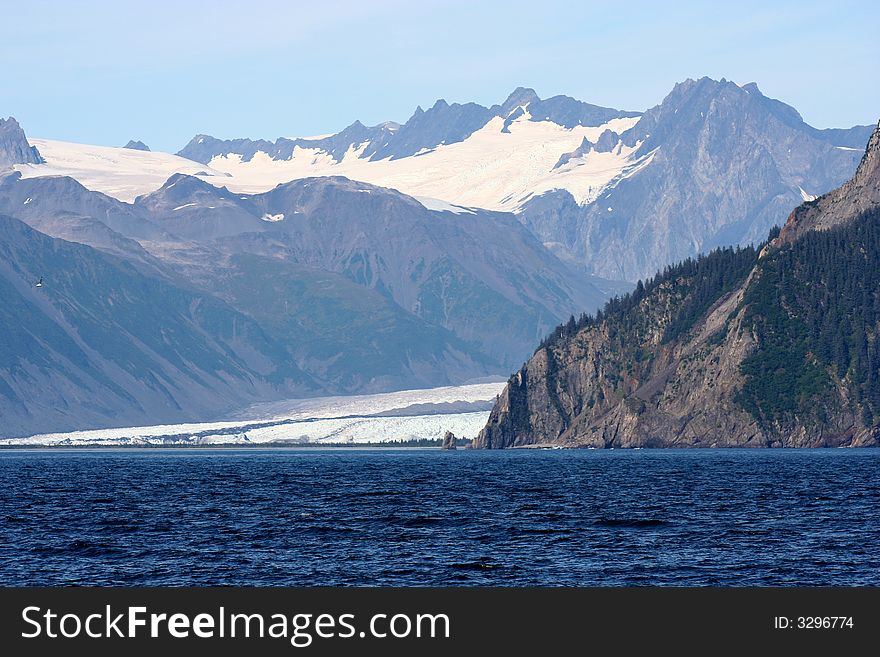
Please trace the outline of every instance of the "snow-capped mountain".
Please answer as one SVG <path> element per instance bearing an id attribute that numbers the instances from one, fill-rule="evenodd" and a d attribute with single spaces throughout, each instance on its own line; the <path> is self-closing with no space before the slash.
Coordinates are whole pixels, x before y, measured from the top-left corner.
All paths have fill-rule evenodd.
<path id="1" fill-rule="evenodd" d="M 352 150 L 359 152 L 359 157 L 373 161 L 388 159 L 396 160 L 416 155 L 439 147 L 465 141 L 494 118 L 502 118 L 501 130 L 509 135 L 511 123 L 523 117 L 534 122 L 551 122 L 567 129 L 604 125 L 615 119 L 639 117 L 640 113 L 601 107 L 564 96 L 541 100 L 533 90 L 520 87 L 513 91 L 503 103 L 487 108 L 475 103 L 449 104 L 441 98 L 427 112 L 418 106 L 411 118 L 403 125 L 389 121 L 369 128 L 357 121 L 338 133 L 319 137 L 294 139 L 280 138 L 274 142 L 247 139 L 219 140 L 207 135 L 198 135 L 177 154 L 207 164 L 215 157 L 233 154 L 241 155 L 243 161 L 251 161 L 257 153 L 264 153 L 274 160 L 287 160 L 294 156 L 296 149 L 317 150 L 327 154 L 334 162 L 339 162 Z"/>
<path id="2" fill-rule="evenodd" d="M 576 166 L 556 167 L 560 156 L 609 132 L 620 134 L 638 122 L 639 113 L 600 107 L 560 95 L 543 101 L 532 90 L 519 88 L 503 103 L 488 108 L 472 103 L 451 105 L 440 99 L 426 112 L 419 107 L 404 125 L 387 123 L 367 128 L 357 121 L 339 133 L 318 139 L 282 139 L 272 142 L 242 139 L 222 141 L 206 135 L 197 135 L 179 154 L 232 176 L 231 189 L 257 191 L 268 185 L 307 176 L 338 175 L 396 189 L 409 195 L 495 210 L 515 210 L 533 195 L 557 188 L 570 189 L 582 203 L 589 200 L 600 188 L 639 165 L 628 146 L 580 158 Z"/>
<path id="3" fill-rule="evenodd" d="M 219 140 L 207 135 L 197 135 L 178 155 L 74 144 L 52 140 L 32 139 L 47 161 L 42 166 L 17 165 L 23 176 L 68 175 L 90 188 L 126 201 L 155 190 L 174 173 L 185 173 L 237 192 L 258 193 L 290 180 L 316 176 L 341 176 L 397 190 L 423 200 L 427 206 L 441 202 L 494 210 L 515 210 L 530 197 L 552 189 L 568 189 L 582 202 L 588 201 L 608 183 L 637 169 L 641 161 L 632 157 L 632 146 L 592 153 L 567 166 L 557 166 L 561 156 L 598 139 L 607 131 L 619 135 L 637 123 L 640 114 L 596 106 L 563 96 L 542 100 L 530 89 L 516 89 L 504 103 L 487 108 L 473 103 L 449 104 L 441 99 L 425 112 L 420 107 L 404 125 L 388 122 L 370 128 L 357 121 L 337 134 L 271 141 L 245 139 Z"/>
<path id="4" fill-rule="evenodd" d="M 641 163 L 631 175 L 620 176 L 604 187 L 593 202 L 585 203 L 569 190 L 557 190 L 528 200 L 519 210 L 518 217 L 562 257 L 597 275 L 628 280 L 650 277 L 665 266 L 720 246 L 753 243 L 763 240 L 772 226 L 782 224 L 793 207 L 838 186 L 854 174 L 873 126 L 859 126 L 846 130 L 818 130 L 806 124 L 792 107 L 763 95 L 755 84 L 743 85 L 704 78 L 678 84 L 661 104 L 647 111 L 635 126 L 622 134 L 616 146 L 613 134 L 590 148 L 592 156 L 598 148 L 631 149 L 629 159 Z"/>
<path id="5" fill-rule="evenodd" d="M 68 175 L 90 188 L 129 202 L 158 188 L 174 173 L 185 173 L 237 193 L 255 194 L 293 180 L 319 176 L 339 176 L 397 190 L 418 199 L 426 208 L 471 207 L 512 212 L 550 249 L 574 266 L 608 279 L 633 280 L 649 276 L 666 265 L 720 245 L 749 243 L 763 238 L 771 226 L 782 223 L 793 205 L 826 192 L 851 177 L 872 127 L 820 130 L 806 124 L 794 108 L 763 95 L 754 83 L 743 85 L 704 78 L 682 82 L 658 105 L 643 113 L 604 108 L 561 95 L 542 100 L 532 89 L 518 88 L 502 103 L 488 107 L 439 101 L 425 112 L 419 107 L 407 122 L 366 126 L 357 121 L 336 134 L 273 141 L 245 139 L 222 140 L 199 134 L 176 155 L 33 139 L 46 163 L 19 163 L 14 166 L 23 176 Z"/>
<path id="6" fill-rule="evenodd" d="M 197 175 L 218 185 L 229 184 L 229 175 L 211 169 L 203 164 L 175 155 L 157 151 L 91 145 L 36 138 L 27 139 L 40 152 L 41 162 L 17 162 L 13 167 L 24 178 L 43 178 L 53 176 L 65 176 L 74 179 L 90 190 L 97 191 L 119 200 L 130 202 L 136 197 L 158 189 L 171 175 L 178 173 Z"/>
<path id="7" fill-rule="evenodd" d="M 821 194 L 851 176 L 872 127 L 820 131 L 806 124 L 793 108 L 763 95 L 756 86 L 704 79 L 679 83 L 661 104 L 642 114 L 595 106 L 562 96 L 542 100 L 530 89 L 518 89 L 503 103 L 489 107 L 440 101 L 401 124 L 352 125 L 337 134 L 298 139 L 222 141 L 200 134 L 179 155 L 27 138 L 14 118 L 0 123 L 0 211 L 29 225 L 27 231 L 10 218 L 0 240 L 15 265 L 0 273 L 38 323 L 46 316 L 74 341 L 89 335 L 88 349 L 49 346 L 81 358 L 72 377 L 118 368 L 117 316 L 106 300 L 135 301 L 156 316 L 126 329 L 125 348 L 137 353 L 136 369 L 151 376 L 163 370 L 172 382 L 199 381 L 192 395 L 172 393 L 169 419 L 184 419 L 285 391 L 269 361 L 278 362 L 289 380 L 324 393 L 350 393 L 453 384 L 515 368 L 550 328 L 571 315 L 593 310 L 622 287 L 606 279 L 631 280 L 714 246 L 758 240 L 802 200 Z M 163 392 L 129 376 L 106 379 L 116 386 L 100 414 L 87 410 L 91 400 L 73 395 L 71 381 L 21 374 L 40 371 L 32 329 L 15 325 L 23 315 L 13 308 L 6 318 L 20 336 L 0 366 L 0 400 L 22 428 L 42 416 L 44 429 L 59 428 L 72 416 L 97 427 L 132 401 L 158 419 Z M 57 291 L 50 252 L 70 255 L 80 278 L 47 306 L 27 288 L 47 270 L 48 297 Z M 173 351 L 174 337 L 155 341 L 165 325 L 174 326 L 221 382 L 192 369 L 190 356 Z M 54 413 L 27 401 L 32 384 L 45 389 Z M 210 355 L 196 349 L 200 332 L 210 340 Z M 88 282 L 105 286 L 107 295 L 93 295 Z M 208 319 L 197 312 L 205 304 L 218 310 Z M 88 246 L 88 251 L 66 250 L 71 241 Z M 141 293 L 154 289 L 169 305 Z"/>

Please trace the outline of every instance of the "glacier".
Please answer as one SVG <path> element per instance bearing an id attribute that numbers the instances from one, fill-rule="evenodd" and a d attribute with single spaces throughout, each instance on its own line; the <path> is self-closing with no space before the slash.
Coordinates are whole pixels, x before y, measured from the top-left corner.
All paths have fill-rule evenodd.
<path id="1" fill-rule="evenodd" d="M 460 437 L 473 438 L 486 423 L 492 405 L 504 387 L 504 381 L 363 395 L 322 397 L 261 403 L 242 410 L 224 421 L 115 428 L 0 438 L 0 447 L 23 447 L 153 446 L 172 445 L 208 446 L 213 445 L 291 445 L 389 443 L 418 439 L 440 440 L 447 430 Z"/>

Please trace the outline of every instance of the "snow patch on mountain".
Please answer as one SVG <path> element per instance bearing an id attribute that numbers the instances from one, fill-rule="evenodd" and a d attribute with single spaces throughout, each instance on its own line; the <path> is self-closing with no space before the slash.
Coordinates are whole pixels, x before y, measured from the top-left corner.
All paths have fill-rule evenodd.
<path id="1" fill-rule="evenodd" d="M 815 200 L 818 196 L 807 193 L 802 187 L 798 186 L 798 189 L 803 200 L 803 201 L 807 202 Z"/>
<path id="2" fill-rule="evenodd" d="M 445 211 L 457 214 L 477 214 L 473 209 L 452 204 L 445 201 L 428 197 L 413 197 L 418 201 L 428 210 L 437 211 Z"/>

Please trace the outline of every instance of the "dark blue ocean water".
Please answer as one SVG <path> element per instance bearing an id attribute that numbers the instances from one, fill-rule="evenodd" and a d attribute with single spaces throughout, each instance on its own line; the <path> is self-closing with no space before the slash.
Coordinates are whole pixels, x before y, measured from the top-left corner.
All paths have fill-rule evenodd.
<path id="1" fill-rule="evenodd" d="M 262 450 L 192 449 L 0 451 L 0 585 L 601 585 L 880 585 L 880 450 L 505 451 L 345 449 Z"/>

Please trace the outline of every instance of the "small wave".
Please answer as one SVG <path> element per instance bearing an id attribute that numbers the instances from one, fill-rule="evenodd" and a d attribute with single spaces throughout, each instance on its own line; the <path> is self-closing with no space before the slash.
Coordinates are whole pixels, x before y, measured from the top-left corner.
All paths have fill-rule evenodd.
<path id="1" fill-rule="evenodd" d="M 443 523 L 444 519 L 439 517 L 419 516 L 421 517 L 409 518 L 402 523 L 402 526 L 406 527 L 415 528 L 431 526 L 437 525 Z"/>
<path id="2" fill-rule="evenodd" d="M 476 561 L 472 562 L 464 562 L 450 563 L 449 567 L 454 569 L 463 570 L 475 570 L 479 571 L 488 570 L 493 570 L 499 568 L 500 566 L 496 564 L 484 561 Z"/>
<path id="3" fill-rule="evenodd" d="M 44 545 L 38 546 L 31 550 L 33 553 L 59 555 L 69 554 L 79 557 L 97 557 L 118 554 L 122 552 L 119 548 L 113 546 L 105 543 L 97 543 L 86 540 L 74 540 L 66 545 L 57 547 L 53 547 Z"/>
<path id="4" fill-rule="evenodd" d="M 349 534 L 354 532 L 354 529 L 347 527 L 324 525 L 312 525 L 303 528 L 307 531 L 323 534 Z M 267 534 L 269 537 L 271 534 Z"/>
<path id="5" fill-rule="evenodd" d="M 137 532 L 140 528 L 138 524 L 129 520 L 123 519 L 103 519 L 95 523 L 97 531 L 101 532 L 114 533 Z"/>
<path id="6" fill-rule="evenodd" d="M 619 518 L 602 518 L 595 521 L 594 525 L 609 527 L 628 527 L 637 528 L 661 526 L 669 524 L 666 520 L 659 519 Z"/>

